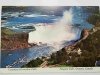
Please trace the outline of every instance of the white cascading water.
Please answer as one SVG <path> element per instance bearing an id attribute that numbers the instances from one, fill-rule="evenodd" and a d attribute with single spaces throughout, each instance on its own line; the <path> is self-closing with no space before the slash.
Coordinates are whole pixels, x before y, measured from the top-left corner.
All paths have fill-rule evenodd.
<path id="1" fill-rule="evenodd" d="M 38 26 L 40 25 L 35 25 L 36 31 L 33 31 L 29 33 L 29 37 L 28 42 L 30 43 L 34 43 L 34 42 L 38 44 L 40 42 L 44 43 L 42 44 L 46 43 L 50 45 L 51 45 L 57 49 L 61 48 L 61 46 L 63 43 L 63 41 L 68 41 L 75 40 L 77 36 L 76 34 L 78 34 L 74 32 L 72 27 L 71 24 L 72 26 L 72 21 L 73 15 L 71 11 L 69 10 L 70 11 L 65 11 L 63 14 L 63 15 L 59 20 L 55 22 L 51 25 L 46 24 L 48 25 L 44 25 Z"/>

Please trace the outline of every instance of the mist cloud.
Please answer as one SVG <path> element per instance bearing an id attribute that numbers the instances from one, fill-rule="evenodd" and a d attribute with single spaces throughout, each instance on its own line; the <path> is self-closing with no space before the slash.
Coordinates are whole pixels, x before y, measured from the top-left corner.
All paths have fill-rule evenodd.
<path id="1" fill-rule="evenodd" d="M 72 26 L 72 21 L 73 15 L 71 11 L 65 11 L 63 14 L 63 15 L 59 20 L 55 22 L 51 25 L 44 25 L 44 24 L 40 26 L 36 25 L 35 24 L 36 30 L 37 31 L 33 31 L 29 33 L 29 38 L 28 42 L 31 43 L 35 43 L 33 42 L 39 43 L 39 42 L 51 44 L 55 43 L 59 44 L 63 43 L 61 42 L 65 40 L 66 41 L 70 41 L 75 39 L 76 37 L 76 36 L 75 32 L 71 31 L 73 30 L 71 24 Z"/>

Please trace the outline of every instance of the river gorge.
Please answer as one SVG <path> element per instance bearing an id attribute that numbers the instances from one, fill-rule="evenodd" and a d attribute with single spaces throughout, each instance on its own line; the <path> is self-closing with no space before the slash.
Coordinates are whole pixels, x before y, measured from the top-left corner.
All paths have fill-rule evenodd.
<path id="1" fill-rule="evenodd" d="M 25 64 L 26 64 L 32 60 L 32 59 L 36 59 L 38 57 L 48 57 L 53 53 L 58 51 L 67 46 L 75 44 L 81 37 L 82 39 L 82 32 L 84 29 L 87 30 L 91 30 L 93 27 L 93 25 L 89 23 L 88 23 L 87 19 L 94 13 L 95 7 L 74 7 L 75 6 L 67 8 L 68 7 L 62 7 L 60 11 L 58 11 L 62 13 L 59 13 L 53 10 L 50 11 L 57 14 L 58 15 L 53 14 L 51 15 L 45 14 L 47 15 L 42 14 L 38 14 L 31 12 L 24 11 L 19 13 L 20 12 L 4 12 L 3 15 L 6 16 L 10 14 L 12 14 L 14 15 L 9 17 L 6 21 L 2 23 L 2 28 L 0 29 L 6 28 L 13 31 L 10 32 L 15 32 L 9 35 L 8 33 L 6 34 L 1 33 L 2 36 L 1 40 L 2 44 L 1 51 L 1 67 L 4 68 L 19 68 Z M 88 9 L 93 11 L 88 11 Z M 29 8 L 32 9 L 32 7 Z M 63 8 L 65 9 L 62 9 Z"/>

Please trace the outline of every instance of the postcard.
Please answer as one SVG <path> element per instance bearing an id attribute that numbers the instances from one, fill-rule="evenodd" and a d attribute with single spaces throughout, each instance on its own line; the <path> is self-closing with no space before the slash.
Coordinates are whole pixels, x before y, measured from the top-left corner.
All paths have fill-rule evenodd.
<path id="1" fill-rule="evenodd" d="M 52 6 L 26 6 L 22 5 L 16 6 L 11 6 L 3 5 L 5 6 L 1 6 L 1 73 L 4 73 L 3 69 L 4 70 L 5 70 L 9 73 L 26 73 L 31 72 L 29 73 L 38 72 L 100 72 L 100 10 L 99 6 L 58 6 L 60 5 Z"/>

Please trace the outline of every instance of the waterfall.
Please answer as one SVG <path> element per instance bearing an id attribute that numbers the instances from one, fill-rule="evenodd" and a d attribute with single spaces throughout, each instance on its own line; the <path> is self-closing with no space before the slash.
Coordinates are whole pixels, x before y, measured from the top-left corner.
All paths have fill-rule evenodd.
<path id="1" fill-rule="evenodd" d="M 76 30 L 72 25 L 72 21 L 73 17 L 72 10 L 66 10 L 68 11 L 64 11 L 63 15 L 59 20 L 54 22 L 52 25 L 48 24 L 44 25 L 43 23 L 41 26 L 35 25 L 36 31 L 33 31 L 29 33 L 29 37 L 28 42 L 30 43 L 34 43 L 34 42 L 38 44 L 39 42 L 46 43 L 50 45 L 54 46 L 58 49 L 62 47 L 60 46 L 65 42 L 63 41 L 67 42 L 66 41 L 76 40 L 78 35 L 79 29 L 77 28 Z"/>

